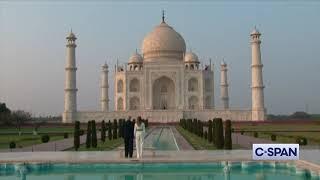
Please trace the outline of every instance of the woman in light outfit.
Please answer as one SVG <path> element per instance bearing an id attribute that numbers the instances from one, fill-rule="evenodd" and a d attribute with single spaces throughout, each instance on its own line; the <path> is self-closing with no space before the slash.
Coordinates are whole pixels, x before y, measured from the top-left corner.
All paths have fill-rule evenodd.
<path id="1" fill-rule="evenodd" d="M 137 119 L 137 123 L 135 123 L 134 128 L 134 132 L 136 145 L 137 157 L 138 159 L 142 158 L 143 146 L 145 130 L 145 126 L 143 122 L 141 121 L 141 117 L 138 117 Z"/>

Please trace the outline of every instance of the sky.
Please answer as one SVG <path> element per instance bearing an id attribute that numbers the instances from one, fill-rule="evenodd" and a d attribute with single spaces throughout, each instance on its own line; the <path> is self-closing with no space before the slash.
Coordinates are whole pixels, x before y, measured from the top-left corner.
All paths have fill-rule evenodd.
<path id="1" fill-rule="evenodd" d="M 68 1 L 0 1 L 0 102 L 5 102 L 9 108 L 14 110 L 21 109 L 31 112 L 34 116 L 45 115 L 59 115 L 63 112 L 64 92 L 64 73 L 66 50 L 66 42 L 65 38 L 71 28 L 78 38 L 76 52 L 78 100 L 78 110 L 99 110 L 100 83 L 101 65 L 107 62 L 110 68 L 109 77 L 110 88 L 109 93 L 111 107 L 113 110 L 113 76 L 116 59 L 125 64 L 137 48 L 140 53 L 141 44 L 145 35 L 161 22 L 161 10 L 165 10 L 166 22 L 184 37 L 187 45 L 187 50 L 191 50 L 198 55 L 202 64 L 207 64 L 210 57 L 215 66 L 215 104 L 217 108 L 222 106 L 219 96 L 220 63 L 223 57 L 228 65 L 230 106 L 235 109 L 242 108 L 251 108 L 251 92 L 250 88 L 251 78 L 250 68 L 251 58 L 250 39 L 249 34 L 255 25 L 262 34 L 262 41 L 261 48 L 265 89 L 265 103 L 268 114 L 288 114 L 298 111 L 306 111 L 310 113 L 320 113 L 320 44 L 320 4 L 315 1 L 273 1 L 269 2 L 245 1 L 174 1 L 170 2 L 150 1 Z"/>

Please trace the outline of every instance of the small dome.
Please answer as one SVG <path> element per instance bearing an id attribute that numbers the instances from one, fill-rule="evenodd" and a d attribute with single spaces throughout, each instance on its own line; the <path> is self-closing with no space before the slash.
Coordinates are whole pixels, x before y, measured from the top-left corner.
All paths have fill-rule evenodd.
<path id="1" fill-rule="evenodd" d="M 184 62 L 187 63 L 195 62 L 199 63 L 199 61 L 198 57 L 195 53 L 191 52 L 187 52 L 184 57 Z"/>
<path id="2" fill-rule="evenodd" d="M 257 34 L 258 35 L 259 34 L 260 36 L 260 33 L 256 27 L 254 27 L 253 32 L 252 30 L 251 35 L 253 35 Z"/>
<path id="3" fill-rule="evenodd" d="M 106 62 L 102 67 L 104 68 L 108 68 L 108 66 Z"/>
<path id="4" fill-rule="evenodd" d="M 143 59 L 141 55 L 137 52 L 135 52 L 129 59 L 129 64 L 134 63 L 143 63 Z"/>
<path id="5" fill-rule="evenodd" d="M 72 31 L 73 30 L 71 30 L 66 39 L 77 39 L 75 35 Z"/>
<path id="6" fill-rule="evenodd" d="M 163 21 L 162 23 L 154 28 L 152 32 L 151 32 L 147 35 L 145 37 L 142 44 L 142 50 L 144 58 L 145 59 L 153 59 L 161 57 L 167 58 L 182 59 L 186 49 L 186 45 L 184 40 L 183 37 L 170 26 Z"/>

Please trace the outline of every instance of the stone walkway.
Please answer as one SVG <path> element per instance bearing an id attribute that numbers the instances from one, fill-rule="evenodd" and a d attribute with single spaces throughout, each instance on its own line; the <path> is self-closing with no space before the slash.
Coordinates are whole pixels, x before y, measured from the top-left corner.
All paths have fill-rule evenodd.
<path id="1" fill-rule="evenodd" d="M 194 150 L 194 149 L 189 143 L 177 130 L 173 125 L 171 128 L 175 138 L 178 146 L 180 150 Z"/>

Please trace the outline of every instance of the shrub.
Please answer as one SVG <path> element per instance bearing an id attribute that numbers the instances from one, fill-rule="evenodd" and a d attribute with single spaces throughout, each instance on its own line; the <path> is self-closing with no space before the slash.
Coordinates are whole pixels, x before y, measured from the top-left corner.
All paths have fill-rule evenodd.
<path id="1" fill-rule="evenodd" d="M 83 129 L 81 129 L 79 131 L 79 135 L 81 136 L 85 134 L 83 133 L 85 133 Z"/>
<path id="2" fill-rule="evenodd" d="M 118 124 L 116 119 L 114 119 L 113 126 L 113 139 L 117 139 L 118 131 Z"/>
<path id="3" fill-rule="evenodd" d="M 106 125 L 104 119 L 101 123 L 101 141 L 104 142 L 105 142 L 106 136 Z"/>
<path id="4" fill-rule="evenodd" d="M 65 132 L 63 135 L 65 140 L 66 139 L 69 137 L 69 134 Z"/>
<path id="5" fill-rule="evenodd" d="M 45 134 L 41 136 L 41 139 L 42 143 L 46 143 L 49 142 L 50 138 L 48 134 Z"/>
<path id="6" fill-rule="evenodd" d="M 221 118 L 217 118 L 216 120 L 215 118 L 215 138 L 216 144 L 215 144 L 217 149 L 223 149 L 224 145 L 224 141 L 223 128 L 223 123 Z"/>
<path id="7" fill-rule="evenodd" d="M 216 133 L 215 135 L 216 129 L 215 130 L 216 123 L 216 119 L 213 119 L 212 122 L 212 142 L 215 146 L 216 144 Z"/>
<path id="8" fill-rule="evenodd" d="M 307 145 L 307 138 L 303 137 L 297 137 L 296 139 L 296 143 L 300 145 Z"/>
<path id="9" fill-rule="evenodd" d="M 244 131 L 241 131 L 240 134 L 243 135 L 244 135 Z"/>
<path id="10" fill-rule="evenodd" d="M 258 138 L 258 132 L 254 132 L 254 134 L 253 134 L 255 138 Z"/>
<path id="11" fill-rule="evenodd" d="M 271 134 L 271 139 L 272 141 L 276 141 L 276 135 L 275 134 Z"/>
<path id="12" fill-rule="evenodd" d="M 9 144 L 9 148 L 12 149 L 16 148 L 16 143 L 13 141 L 12 140 Z"/>
<path id="13" fill-rule="evenodd" d="M 208 136 L 207 134 L 208 138 L 208 140 L 211 144 L 212 140 L 212 136 L 213 138 L 212 131 L 212 120 L 209 120 L 208 125 Z"/>
<path id="14" fill-rule="evenodd" d="M 110 119 L 108 122 L 108 139 L 111 140 L 112 140 L 112 127 Z"/>
<path id="15" fill-rule="evenodd" d="M 74 149 L 77 151 L 80 145 L 80 122 L 78 121 L 75 122 L 74 135 Z"/>
<path id="16" fill-rule="evenodd" d="M 145 121 L 145 128 L 148 128 L 149 127 L 149 123 L 147 118 Z"/>
<path id="17" fill-rule="evenodd" d="M 200 135 L 203 139 L 204 134 L 203 129 L 203 123 L 204 122 L 200 121 Z"/>
<path id="18" fill-rule="evenodd" d="M 119 119 L 118 122 L 118 137 L 121 138 L 122 136 L 122 119 Z"/>
<path id="19" fill-rule="evenodd" d="M 92 137 L 91 141 L 91 144 L 93 148 L 97 148 L 97 139 L 96 124 L 94 119 L 91 123 L 91 127 L 92 129 L 91 134 L 92 132 L 91 139 Z"/>
<path id="20" fill-rule="evenodd" d="M 232 139 L 231 132 L 232 134 L 231 124 L 231 120 L 226 120 L 225 125 L 225 134 L 224 147 L 225 149 L 230 150 L 232 149 Z"/>
<path id="21" fill-rule="evenodd" d="M 87 126 L 86 142 L 86 148 L 90 148 L 91 146 L 91 141 L 92 131 L 91 133 L 92 125 L 92 121 L 88 121 Z"/>

